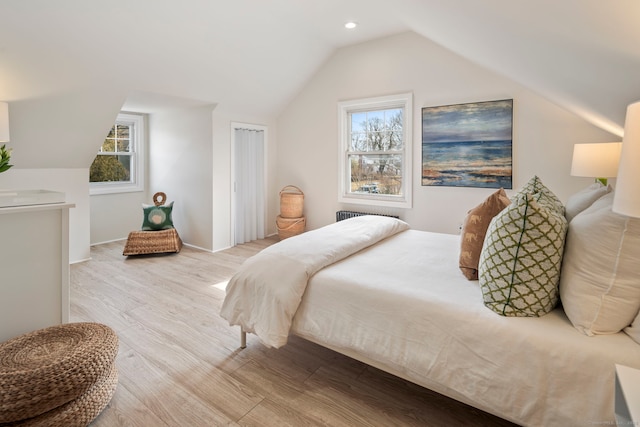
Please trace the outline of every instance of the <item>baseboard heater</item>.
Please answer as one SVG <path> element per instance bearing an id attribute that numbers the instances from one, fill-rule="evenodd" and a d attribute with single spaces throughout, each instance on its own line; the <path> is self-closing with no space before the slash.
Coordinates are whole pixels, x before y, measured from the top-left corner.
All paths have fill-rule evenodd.
<path id="1" fill-rule="evenodd" d="M 355 217 L 359 216 L 368 215 L 374 215 L 391 217 L 399 219 L 399 216 L 383 214 L 375 213 L 358 212 L 354 211 L 341 210 L 336 212 L 336 222 Z"/>

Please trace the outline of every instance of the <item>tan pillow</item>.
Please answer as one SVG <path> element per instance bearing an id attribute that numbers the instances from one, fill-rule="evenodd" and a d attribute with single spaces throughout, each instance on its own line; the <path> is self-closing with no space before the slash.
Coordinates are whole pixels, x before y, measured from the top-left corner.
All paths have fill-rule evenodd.
<path id="1" fill-rule="evenodd" d="M 478 264 L 485 236 L 490 222 L 497 214 L 511 203 L 504 189 L 500 188 L 481 203 L 469 211 L 463 223 L 461 234 L 461 247 L 459 261 L 459 266 L 463 274 L 470 280 L 478 280 Z"/>
<path id="2" fill-rule="evenodd" d="M 612 212 L 613 192 L 595 201 L 591 206 L 573 218 L 568 231 L 560 283 L 560 296 L 566 315 L 576 328 L 587 335 L 617 333 L 632 324 L 640 309 L 640 270 L 637 263 L 640 258 L 640 219 L 628 217 Z"/>

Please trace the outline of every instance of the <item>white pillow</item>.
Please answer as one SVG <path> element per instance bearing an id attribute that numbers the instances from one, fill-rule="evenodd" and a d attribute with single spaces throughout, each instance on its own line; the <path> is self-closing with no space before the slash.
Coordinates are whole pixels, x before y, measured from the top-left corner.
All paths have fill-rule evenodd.
<path id="1" fill-rule="evenodd" d="M 640 311 L 637 316 L 635 318 L 631 325 L 625 328 L 624 331 L 626 333 L 635 341 L 640 344 Z"/>
<path id="2" fill-rule="evenodd" d="M 609 193 L 597 200 L 588 208 L 573 218 L 569 225 L 560 280 L 560 298 L 567 316 L 576 328 L 587 335 L 616 333 L 630 325 L 640 309 L 640 270 L 637 265 L 640 254 L 640 220 L 617 214 L 612 212 L 613 193 Z"/>
<path id="3" fill-rule="evenodd" d="M 612 191 L 612 187 L 609 185 L 605 186 L 601 182 L 597 181 L 586 188 L 574 194 L 569 197 L 565 206 L 565 214 L 567 221 L 571 221 L 575 216 L 593 204 L 596 200 Z"/>

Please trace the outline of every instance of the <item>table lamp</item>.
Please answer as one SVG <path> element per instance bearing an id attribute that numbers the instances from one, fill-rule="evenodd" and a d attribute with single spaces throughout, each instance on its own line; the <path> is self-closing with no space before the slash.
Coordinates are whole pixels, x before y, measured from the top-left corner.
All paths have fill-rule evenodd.
<path id="1" fill-rule="evenodd" d="M 620 158 L 620 169 L 618 175 L 612 210 L 617 213 L 633 217 L 640 217 L 640 102 L 636 102 L 627 107 L 621 157 Z"/>
<path id="2" fill-rule="evenodd" d="M 588 177 L 592 177 L 606 186 L 609 178 L 618 176 L 618 168 L 621 152 L 622 143 L 616 142 L 609 143 L 583 143 L 574 145 L 571 172 L 571 176 Z"/>

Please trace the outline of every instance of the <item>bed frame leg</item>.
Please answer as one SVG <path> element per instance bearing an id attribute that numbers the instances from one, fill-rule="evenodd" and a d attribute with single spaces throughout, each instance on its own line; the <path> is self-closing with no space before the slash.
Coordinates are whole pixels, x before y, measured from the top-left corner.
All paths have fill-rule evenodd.
<path id="1" fill-rule="evenodd" d="M 246 333 L 241 327 L 240 344 L 240 348 L 242 349 L 246 348 Z"/>

